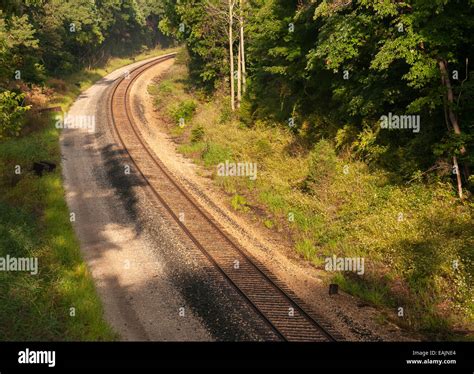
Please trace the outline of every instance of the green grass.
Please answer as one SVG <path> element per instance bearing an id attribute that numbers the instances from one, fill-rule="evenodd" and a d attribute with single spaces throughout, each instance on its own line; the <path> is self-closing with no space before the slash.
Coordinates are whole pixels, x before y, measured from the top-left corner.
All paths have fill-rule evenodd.
<path id="1" fill-rule="evenodd" d="M 16 257 L 38 257 L 39 272 L 36 276 L 26 272 L 0 272 L 0 328 L 2 340 L 114 340 L 115 335 L 103 319 L 103 312 L 90 275 L 81 257 L 79 246 L 69 219 L 69 212 L 64 197 L 60 168 L 39 178 L 29 170 L 34 160 L 49 159 L 60 165 L 60 153 L 58 141 L 59 133 L 52 120 L 47 127 L 25 136 L 0 143 L 0 156 L 2 168 L 0 208 L 0 258 L 8 255 Z M 14 174 L 15 165 L 20 165 L 23 172 L 19 175 Z"/>
<path id="2" fill-rule="evenodd" d="M 365 273 L 362 277 L 351 273 L 326 273 L 326 282 L 336 282 L 345 290 L 379 307 L 385 318 L 434 339 L 473 339 L 473 337 L 453 334 L 453 330 L 474 330 L 474 238 L 472 221 L 473 201 L 460 202 L 451 184 L 441 181 L 425 184 L 418 182 L 400 185 L 392 184 L 393 178 L 382 170 L 370 169 L 366 164 L 336 155 L 331 141 L 322 140 L 309 149 L 303 134 L 295 134 L 289 130 L 273 124 L 258 122 L 245 127 L 229 110 L 227 98 L 218 94 L 213 98 L 201 99 L 202 95 L 186 85 L 188 74 L 185 64 L 177 62 L 162 78 L 153 93 L 164 115 L 178 102 L 194 100 L 198 106 L 187 126 L 176 134 L 174 121 L 169 120 L 168 129 L 174 134 L 179 145 L 178 150 L 209 170 L 217 186 L 229 193 L 229 206 L 257 219 L 268 230 L 286 230 L 293 239 L 295 250 L 318 269 L 324 270 L 324 258 L 334 255 L 341 257 L 365 257 Z M 216 165 L 226 160 L 240 162 L 250 161 L 258 163 L 258 179 L 252 182 L 247 178 L 224 178 L 216 175 Z M 397 317 L 398 307 L 404 307 L 404 318 Z M 455 260 L 459 263 L 458 270 L 452 266 Z M 245 202 L 245 210 L 241 209 L 241 200 Z M 197 140 L 195 128 L 200 128 Z"/>
<path id="3" fill-rule="evenodd" d="M 209 166 L 214 166 L 218 164 L 232 159 L 232 152 L 230 148 L 222 146 L 217 143 L 212 143 L 208 142 L 206 148 L 202 154 L 202 158 L 204 165 Z"/>
<path id="4" fill-rule="evenodd" d="M 47 118 L 25 130 L 25 135 L 0 142 L 0 258 L 8 255 L 18 257 L 38 257 L 39 272 L 36 276 L 26 272 L 0 272 L 0 340 L 114 340 L 118 337 L 104 320 L 102 306 L 90 274 L 81 256 L 79 244 L 70 221 L 62 183 L 60 164 L 59 130 L 55 128 L 53 118 Z M 80 93 L 105 75 L 120 67 L 134 62 L 133 58 L 114 58 L 103 68 L 82 71 L 61 80 L 57 79 L 51 81 L 60 88 L 49 105 L 61 105 L 65 112 Z M 58 166 L 54 172 L 38 177 L 31 170 L 33 161 L 48 160 L 55 162 Z M 135 61 L 170 52 L 169 50 L 154 50 L 135 57 Z M 21 174 L 15 174 L 15 168 L 18 164 L 21 168 Z"/>

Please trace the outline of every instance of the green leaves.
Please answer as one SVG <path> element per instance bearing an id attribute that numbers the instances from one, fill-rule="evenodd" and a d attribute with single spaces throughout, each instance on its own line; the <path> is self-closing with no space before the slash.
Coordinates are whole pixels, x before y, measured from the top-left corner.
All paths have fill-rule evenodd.
<path id="1" fill-rule="evenodd" d="M 17 48 L 21 46 L 26 48 L 37 49 L 38 47 L 38 41 L 35 37 L 35 31 L 32 25 L 29 23 L 28 16 L 24 15 L 20 17 L 14 16 L 8 21 L 8 32 L 6 40 L 8 48 Z"/>
<path id="2" fill-rule="evenodd" d="M 185 42 L 190 56 L 191 72 L 192 78 L 210 90 L 219 85 L 219 81 L 229 75 L 227 27 L 227 21 L 226 17 L 227 1 L 217 0 L 204 1 L 194 0 L 182 0 L 178 3 L 166 0 L 166 13 L 160 24 L 160 30 L 167 35 L 171 35 L 178 40 Z"/>
<path id="3" fill-rule="evenodd" d="M 360 53 L 360 47 L 364 46 L 369 38 L 369 34 L 367 34 L 368 18 L 362 15 L 352 14 L 345 16 L 337 14 L 327 19 L 326 23 L 320 29 L 317 48 L 308 56 L 308 69 L 312 68 L 318 59 L 320 61 L 324 60 L 328 69 L 332 69 L 336 71 L 346 62 L 358 57 Z"/>
<path id="4" fill-rule="evenodd" d="M 40 61 L 44 64 L 48 72 L 56 74 L 69 73 L 85 65 L 90 65 L 113 54 L 115 55 L 140 50 L 144 44 L 155 45 L 158 31 L 158 16 L 163 15 L 165 0 L 80 0 L 76 1 L 64 0 L 32 1 L 18 0 L 16 5 L 7 8 L 7 14 L 0 16 L 0 51 L 7 47 L 18 49 L 23 48 L 20 54 L 31 65 Z M 19 65 L 19 61 L 12 61 L 12 65 Z M 15 67 L 25 69 L 24 65 Z"/>
<path id="5" fill-rule="evenodd" d="M 0 140 L 7 137 L 18 136 L 23 124 L 22 118 L 24 113 L 30 109 L 30 106 L 23 106 L 22 103 L 24 98 L 24 94 L 19 94 L 9 91 L 0 92 Z"/>
<path id="6" fill-rule="evenodd" d="M 6 82 L 14 78 L 15 72 L 19 71 L 25 73 L 23 76 L 35 79 L 34 75 L 38 76 L 40 72 L 35 65 L 38 61 L 34 56 L 34 52 L 38 49 L 38 39 L 36 39 L 35 31 L 26 15 L 20 17 L 14 16 L 8 19 L 3 19 L 3 14 L 0 10 L 0 85 L 6 85 Z"/>

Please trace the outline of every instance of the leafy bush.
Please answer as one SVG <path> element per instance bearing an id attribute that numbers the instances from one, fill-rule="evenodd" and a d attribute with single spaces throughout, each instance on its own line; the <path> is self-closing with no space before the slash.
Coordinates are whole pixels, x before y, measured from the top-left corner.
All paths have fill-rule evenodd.
<path id="1" fill-rule="evenodd" d="M 231 201 L 231 205 L 234 210 L 239 211 L 247 211 L 249 210 L 248 205 L 248 203 L 245 197 L 241 195 L 237 194 L 236 194 L 232 197 Z"/>
<path id="2" fill-rule="evenodd" d="M 377 161 L 382 154 L 387 150 L 387 147 L 382 146 L 377 144 L 377 140 L 378 130 L 374 130 L 367 126 L 357 136 L 357 140 L 353 144 L 354 154 L 369 163 L 372 162 Z"/>
<path id="3" fill-rule="evenodd" d="M 171 110 L 171 117 L 176 121 L 174 122 L 179 123 L 181 118 L 182 118 L 187 122 L 191 119 L 195 111 L 197 106 L 195 102 L 192 100 L 185 100 L 180 103 L 175 107 Z"/>
<path id="4" fill-rule="evenodd" d="M 173 87 L 172 82 L 168 81 L 162 81 L 164 82 L 160 82 L 158 86 L 158 90 L 159 90 L 164 93 L 172 93 L 173 89 Z"/>
<path id="5" fill-rule="evenodd" d="M 7 137 L 18 136 L 24 123 L 23 120 L 24 113 L 32 107 L 28 106 L 22 106 L 22 103 L 25 96 L 24 94 L 19 94 L 9 91 L 0 93 L 0 139 Z"/>

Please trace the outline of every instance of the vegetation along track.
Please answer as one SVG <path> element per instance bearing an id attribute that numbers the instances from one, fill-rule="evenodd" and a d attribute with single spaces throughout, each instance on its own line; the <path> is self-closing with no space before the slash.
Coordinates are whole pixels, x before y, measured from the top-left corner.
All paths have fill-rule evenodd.
<path id="1" fill-rule="evenodd" d="M 118 79 L 113 88 L 109 100 L 113 127 L 119 142 L 130 158 L 136 170 L 150 188 L 153 194 L 173 217 L 184 232 L 231 285 L 265 322 L 280 340 L 287 341 L 334 341 L 343 339 L 321 317 L 316 315 L 267 269 L 230 238 L 213 218 L 208 215 L 174 178 L 150 148 L 137 129 L 131 111 L 129 96 L 131 86 L 141 73 L 159 63 L 175 56 L 175 54 L 170 54 L 145 63 Z"/>

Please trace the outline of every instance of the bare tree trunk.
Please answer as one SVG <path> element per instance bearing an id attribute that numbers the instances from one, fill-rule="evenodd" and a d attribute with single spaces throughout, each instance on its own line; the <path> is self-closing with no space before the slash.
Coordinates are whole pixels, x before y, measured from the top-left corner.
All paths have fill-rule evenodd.
<path id="1" fill-rule="evenodd" d="M 451 124 L 455 134 L 461 135 L 461 131 L 456 114 L 454 112 L 452 109 L 452 106 L 454 102 L 454 96 L 449 76 L 447 66 L 447 62 L 441 59 L 438 61 L 441 72 L 442 77 L 442 81 L 445 86 L 447 91 L 446 95 L 448 102 L 448 113 Z M 464 145 L 460 150 L 460 151 L 463 156 L 466 152 Z M 470 176 L 466 175 L 467 179 Z"/>
<path id="2" fill-rule="evenodd" d="M 452 109 L 452 105 L 454 101 L 454 97 L 450 80 L 447 68 L 447 64 L 445 60 L 439 60 L 439 65 L 442 77 L 443 77 L 443 83 L 446 87 L 447 93 L 446 92 L 448 103 L 448 113 L 451 124 L 455 133 L 460 135 L 461 132 L 457 118 L 455 114 Z"/>
<path id="3" fill-rule="evenodd" d="M 240 46 L 241 54 L 242 76 L 242 85 L 243 91 L 245 94 L 246 90 L 246 65 L 245 52 L 244 31 L 244 22 L 243 9 L 243 5 L 244 1 L 240 0 Z"/>
<path id="4" fill-rule="evenodd" d="M 456 175 L 458 194 L 459 197 L 462 201 L 463 197 L 462 183 L 461 174 L 459 168 L 459 167 L 456 156 L 453 156 L 453 162 L 454 170 L 456 171 Z"/>
<path id="5" fill-rule="evenodd" d="M 239 41 L 238 58 L 238 66 L 237 85 L 237 108 L 241 108 L 240 107 L 242 96 L 242 72 L 241 53 L 241 45 Z"/>
<path id="6" fill-rule="evenodd" d="M 232 111 L 235 111 L 235 99 L 234 76 L 234 63 L 233 40 L 233 9 L 234 5 L 233 0 L 228 0 L 229 8 L 229 43 L 230 65 L 230 74 L 231 96 L 231 105 Z"/>
<path id="7" fill-rule="evenodd" d="M 458 195 L 461 200 L 463 199 L 462 181 L 460 172 L 459 167 L 456 156 L 453 156 L 453 166 L 455 173 L 456 171 L 456 176 Z M 448 101 L 446 96 L 443 96 L 443 100 L 444 112 L 445 122 L 448 129 L 448 131 L 452 131 L 453 129 L 451 125 L 450 124 L 448 112 Z M 442 82 L 444 86 L 445 84 L 445 76 L 442 75 Z"/>

